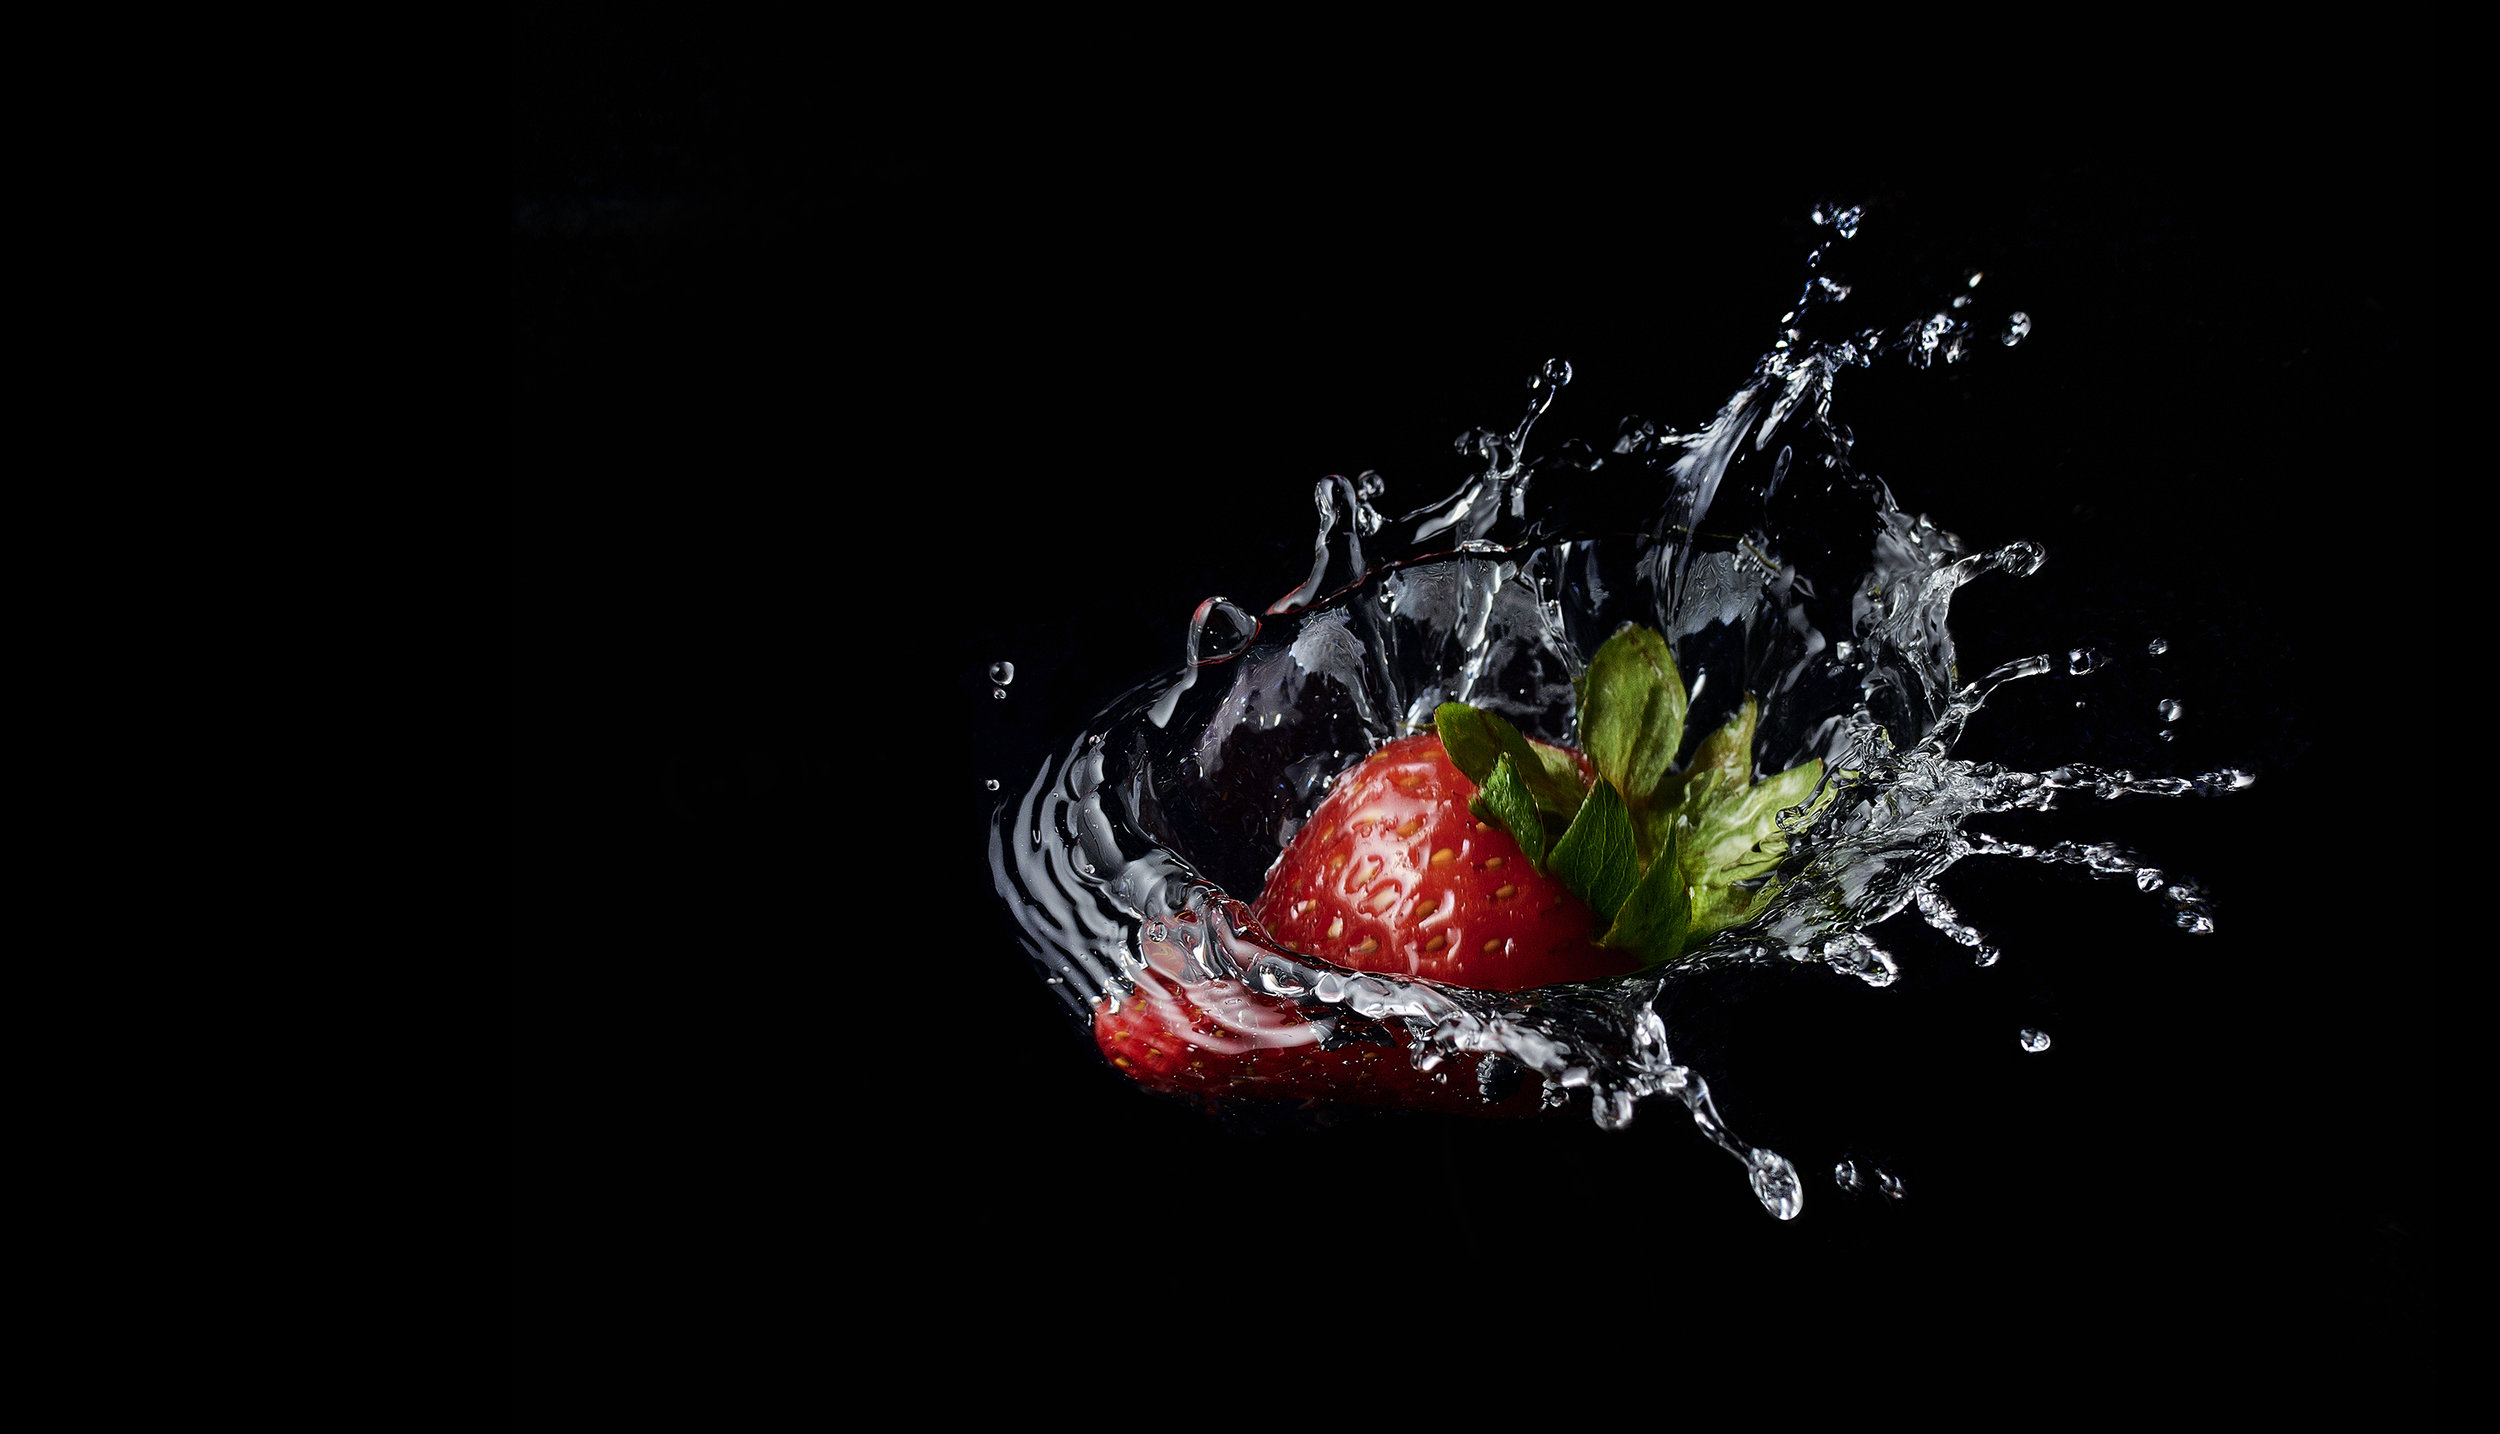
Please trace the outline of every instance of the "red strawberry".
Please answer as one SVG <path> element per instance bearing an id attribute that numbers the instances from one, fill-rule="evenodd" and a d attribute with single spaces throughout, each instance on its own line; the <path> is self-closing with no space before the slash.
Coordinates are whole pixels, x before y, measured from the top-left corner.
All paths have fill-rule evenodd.
<path id="1" fill-rule="evenodd" d="M 1284 946 L 1344 967 L 1479 989 L 1506 991 L 1627 974 L 1639 965 L 1629 952 L 1598 947 L 1595 913 L 1551 875 L 1534 870 L 1509 832 L 1469 811 L 1479 788 L 1454 765 L 1437 734 L 1394 740 L 1339 780 L 1275 866 L 1252 912 Z"/>
<path id="2" fill-rule="evenodd" d="M 1663 639 L 1628 625 L 1599 649 L 1581 683 L 1579 722 L 1589 753 L 1532 742 L 1500 716 L 1454 702 L 1436 709 L 1436 732 L 1392 741 L 1340 778 L 1276 863 L 1255 905 L 1233 904 L 1227 918 L 1264 927 L 1275 945 L 1346 969 L 1503 992 L 1618 976 L 1681 957 L 1690 942 L 1748 919 L 1768 892 L 1788 841 L 1776 815 L 1814 797 L 1820 762 L 1757 782 L 1751 756 L 1756 716 L 1752 698 L 1677 771 L 1688 694 Z M 1526 1114 L 1540 1107 L 1536 1081 L 1480 1094 L 1480 1069 L 1462 1059 L 1422 1072 L 1410 1062 L 1402 1029 L 1369 1027 L 1324 1008 L 1308 1009 L 1201 970 L 1182 948 L 1199 944 L 1158 925 L 1146 932 L 1134 992 L 1104 999 L 1093 1022 L 1097 1044 L 1114 1065 L 1144 1084 L 1180 1093 L 1403 1105 L 1478 1113 Z"/>
<path id="3" fill-rule="evenodd" d="M 1552 876 L 1534 871 L 1509 833 L 1469 812 L 1478 787 L 1453 765 L 1438 736 L 1428 734 L 1392 741 L 1340 779 L 1277 863 L 1251 913 L 1281 946 L 1348 968 L 1480 989 L 1507 990 L 1626 974 L 1639 964 L 1629 953 L 1596 946 L 1595 914 Z M 1517 1081 L 1488 1102 L 1472 1062 L 1453 1060 L 1434 1073 L 1415 1070 L 1404 1045 L 1362 1038 L 1324 1049 L 1332 1029 L 1294 1005 L 1223 978 L 1187 983 L 1180 950 L 1150 939 L 1134 996 L 1104 1003 L 1093 1025 L 1098 1045 L 1117 1067 L 1147 1086 L 1191 1094 L 1395 1105 L 1482 1114 L 1527 1114 L 1539 1109 L 1538 1081 Z"/>

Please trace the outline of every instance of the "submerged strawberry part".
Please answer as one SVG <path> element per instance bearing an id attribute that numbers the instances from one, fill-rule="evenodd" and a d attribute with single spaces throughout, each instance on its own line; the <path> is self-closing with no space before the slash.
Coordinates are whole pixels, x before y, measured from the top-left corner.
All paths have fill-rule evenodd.
<path id="1" fill-rule="evenodd" d="M 1382 1105 L 1480 1115 L 1525 1116 L 1540 1110 L 1540 1080 L 1523 1079 L 1514 1067 L 1488 1100 L 1474 1060 L 1447 1060 L 1432 1072 L 1413 1065 L 1403 1030 L 1370 1030 L 1366 1038 L 1338 1039 L 1333 1012 L 1314 1013 L 1228 978 L 1186 979 L 1182 953 L 1167 943 L 1149 941 L 1133 993 L 1098 1002 L 1093 1025 L 1096 1044 L 1115 1069 L 1148 1088 L 1189 1096 Z"/>

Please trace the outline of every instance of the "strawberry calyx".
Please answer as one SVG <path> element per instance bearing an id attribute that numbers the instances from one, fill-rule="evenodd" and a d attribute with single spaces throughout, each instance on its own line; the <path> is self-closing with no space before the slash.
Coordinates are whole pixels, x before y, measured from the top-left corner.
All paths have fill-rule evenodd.
<path id="1" fill-rule="evenodd" d="M 1480 788 L 1470 808 L 1481 820 L 1502 825 L 1537 872 L 1549 873 L 1592 909 L 1602 930 L 1598 945 L 1623 951 L 1645 967 L 1675 961 L 1704 939 L 1753 918 L 1778 887 L 1773 873 L 1788 852 L 1789 836 L 1777 819 L 1785 809 L 1804 807 L 1809 817 L 1831 799 L 1819 758 L 1768 778 L 1757 778 L 1751 755 L 1760 708 L 1750 693 L 1735 716 L 1699 741 L 1689 762 L 1677 768 L 1690 696 L 1666 641 L 1655 631 L 1627 623 L 1601 646 L 1577 684 L 1579 729 L 1590 772 L 1560 749 L 1532 741 L 1497 714 L 1454 701 L 1436 708 L 1435 728 L 1452 763 Z"/>

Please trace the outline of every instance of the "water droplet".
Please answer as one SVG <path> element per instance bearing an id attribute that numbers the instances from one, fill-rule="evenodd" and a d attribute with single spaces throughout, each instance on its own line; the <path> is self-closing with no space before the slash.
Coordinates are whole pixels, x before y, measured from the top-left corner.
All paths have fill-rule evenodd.
<path id="1" fill-rule="evenodd" d="M 1003 700 L 1009 695 L 1004 687 L 997 687 L 993 689 L 993 698 L 997 700 Z"/>
<path id="2" fill-rule="evenodd" d="M 1573 377 L 1573 369 L 1568 361 L 1559 357 L 1546 360 L 1536 382 L 1558 388 L 1567 385 Z"/>
<path id="3" fill-rule="evenodd" d="M 2051 1039 L 2045 1032 L 2035 1029 L 2026 1029 L 2021 1032 L 2020 1041 L 2024 1051 L 2036 1053 L 2050 1048 Z"/>
<path id="4" fill-rule="evenodd" d="M 2146 650 L 2148 654 L 2158 656 L 2168 652 L 2169 645 L 2165 639 L 2157 637 L 2148 642 Z"/>
<path id="5" fill-rule="evenodd" d="M 1991 967 L 1998 963 L 2002 953 L 1996 948 L 1983 946 L 1977 949 L 1974 956 L 1975 964 L 1981 967 Z"/>
<path id="6" fill-rule="evenodd" d="M 1957 309 L 1966 308 L 1972 301 L 1969 295 L 1962 295 L 1954 298 L 1951 302 L 1951 306 Z"/>
<path id="7" fill-rule="evenodd" d="M 2006 346 L 2010 347 L 2018 344 L 2026 338 L 2032 329 L 2032 322 L 2027 312 L 2017 311 L 2011 315 L 2000 341 Z"/>
<path id="8" fill-rule="evenodd" d="M 1853 1192 L 1863 1192 L 1866 1180 L 1853 1160 L 1843 1160 L 1835 1167 L 1834 1176 L 1835 1183 L 1841 1188 Z"/>
<path id="9" fill-rule="evenodd" d="M 1923 368 L 1928 366 L 1935 351 L 1954 326 L 1948 313 L 1938 312 L 1928 318 L 1917 328 L 1912 336 L 1914 347 L 1911 358 L 1914 365 Z"/>
<path id="10" fill-rule="evenodd" d="M 986 779 L 984 785 L 986 790 L 992 791 L 996 791 L 1000 789 L 1000 783 L 996 778 Z"/>
<path id="11" fill-rule="evenodd" d="M 2175 741 L 2176 734 L 2172 729 L 2164 728 L 2157 733 L 2159 740 L 2166 742 Z"/>
<path id="12" fill-rule="evenodd" d="M 1774 1152 L 1759 1150 L 1752 1152 L 1750 1182 L 1755 1194 L 1766 1209 L 1779 1220 L 1795 1219 L 1802 1207 L 1803 1195 L 1802 1184 L 1791 1163 Z"/>
<path id="13" fill-rule="evenodd" d="M 1890 1172 L 1878 1170 L 1876 1177 L 1877 1186 L 1887 1198 L 1897 1201 L 1903 1198 L 1904 1192 L 1903 1182 L 1898 1176 Z"/>
<path id="14" fill-rule="evenodd" d="M 2183 714 L 2183 705 L 2175 699 L 2164 699 L 2156 706 L 2160 716 L 2166 721 L 2177 721 Z"/>
<path id="15" fill-rule="evenodd" d="M 2027 577 L 2039 571 L 2046 561 L 2046 550 L 2038 544 L 2026 540 L 2010 543 L 1995 553 L 1994 558 L 2000 569 L 2016 577 Z"/>
<path id="16" fill-rule="evenodd" d="M 2068 654 L 2069 671 L 2071 675 L 2080 676 L 2087 674 L 2106 664 L 2106 656 L 2096 649 L 2088 647 L 2077 647 Z"/>
<path id="17" fill-rule="evenodd" d="M 1014 664 L 1010 661 L 1001 660 L 992 664 L 989 670 L 989 677 L 992 682 L 1000 686 L 1008 685 L 1014 680 L 1015 672 Z"/>

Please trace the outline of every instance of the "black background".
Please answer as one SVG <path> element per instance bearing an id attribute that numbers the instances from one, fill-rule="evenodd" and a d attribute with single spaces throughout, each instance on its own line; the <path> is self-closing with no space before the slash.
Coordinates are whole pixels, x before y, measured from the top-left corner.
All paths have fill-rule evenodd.
<path id="1" fill-rule="evenodd" d="M 2432 844 L 2419 785 L 2438 780 L 2438 129 L 2418 31 L 2247 40 L 2224 33 L 1826 55 L 1811 81 L 1793 63 L 1626 65 L 1633 37 L 1508 78 L 1469 68 L 1273 65 L 1248 82 L 1013 65 L 879 38 L 748 31 L 661 10 L 518 8 L 512 46 L 513 1359 L 524 1407 L 559 1410 L 659 1386 L 802 1392 L 851 1319 L 934 1349 L 1236 1351 L 1226 1341 L 1279 1330 L 1472 1365 L 1489 1341 L 1538 1369 L 1609 1351 L 1640 1379 L 1695 1360 L 1742 1381 L 1780 1363 L 1851 1390 L 2003 1389 L 2011 1399 L 2361 1400 L 2398 1415 L 2429 1399 L 2437 1270 L 2436 953 L 2398 871 Z M 986 814 L 1115 695 L 1177 662 L 1188 612 L 1210 593 L 1262 608 L 1307 566 L 1314 478 L 1378 468 L 1397 512 L 1454 486 L 1453 434 L 1514 419 L 1538 363 L 1563 355 L 1579 374 L 1539 433 L 1607 444 L 1628 412 L 1689 430 L 1742 381 L 1803 282 L 1816 202 L 1864 203 L 1865 231 L 1839 252 L 1857 322 L 1898 326 L 1934 309 L 1975 268 L 1980 320 L 2028 311 L 2031 340 L 1950 368 L 1849 373 L 1835 411 L 1903 502 L 1974 542 L 2042 541 L 2044 571 L 1967 589 L 1955 611 L 1965 667 L 2091 643 L 2122 659 L 2109 673 L 2009 688 L 1964 750 L 2014 763 L 2253 769 L 2259 785 L 2227 799 L 2077 809 L 2004 834 L 2119 839 L 2214 892 L 2221 931 L 2190 939 L 2123 884 L 1966 862 L 1945 888 L 2007 954 L 1989 971 L 1916 927 L 1884 930 L 1906 973 L 1886 992 L 1813 971 L 1749 984 L 1681 1043 L 1739 1135 L 1793 1156 L 1809 1182 L 1804 1216 L 1779 1225 L 1671 1107 L 1605 1135 L 1576 1112 L 1524 1127 L 1380 1117 L 1221 1120 L 1145 1097 L 1105 1071 L 1017 953 L 983 867 Z M 1828 1177 L 1843 1156 L 1899 1174 L 1905 1198 L 1848 1197 Z M 2186 703 L 2175 743 L 2154 739 L 2156 698 Z"/>

